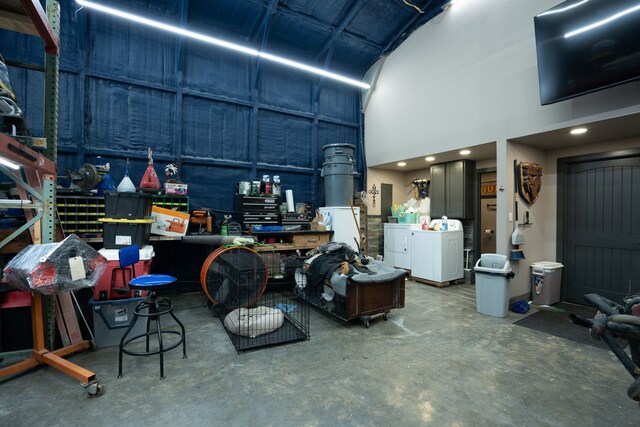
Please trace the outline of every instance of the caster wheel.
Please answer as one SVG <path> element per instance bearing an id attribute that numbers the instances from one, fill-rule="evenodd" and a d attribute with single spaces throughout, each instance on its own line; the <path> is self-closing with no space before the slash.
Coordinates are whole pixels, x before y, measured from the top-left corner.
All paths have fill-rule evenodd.
<path id="1" fill-rule="evenodd" d="M 367 319 L 365 322 L 364 320 L 364 324 L 365 328 L 369 328 L 370 327 L 370 323 Z"/>
<path id="2" fill-rule="evenodd" d="M 103 385 L 98 382 L 96 382 L 86 387 L 88 393 L 90 398 L 92 398 L 97 397 L 103 394 L 105 390 Z"/>
<path id="3" fill-rule="evenodd" d="M 384 313 L 382 317 L 383 317 L 383 320 L 388 321 L 389 318 L 388 313 Z"/>
<path id="4" fill-rule="evenodd" d="M 628 389 L 627 392 L 628 396 L 635 401 L 640 401 L 640 378 L 637 378 Z"/>

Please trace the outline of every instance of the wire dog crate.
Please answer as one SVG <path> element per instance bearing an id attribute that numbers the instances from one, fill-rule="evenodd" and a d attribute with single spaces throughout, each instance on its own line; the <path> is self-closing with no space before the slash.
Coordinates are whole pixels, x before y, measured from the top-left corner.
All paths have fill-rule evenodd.
<path id="1" fill-rule="evenodd" d="M 213 315 L 220 319 L 234 347 L 239 353 L 265 347 L 301 341 L 309 339 L 309 306 L 298 299 L 293 286 L 270 289 L 267 285 L 268 277 L 268 269 L 262 257 L 252 250 L 244 247 L 223 248 L 216 249 L 205 261 L 201 273 L 201 282 L 203 290 L 211 302 Z"/>

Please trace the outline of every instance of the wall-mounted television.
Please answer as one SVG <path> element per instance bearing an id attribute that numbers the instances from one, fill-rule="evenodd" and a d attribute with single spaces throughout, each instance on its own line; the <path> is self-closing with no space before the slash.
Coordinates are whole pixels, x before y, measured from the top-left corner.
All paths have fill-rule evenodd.
<path id="1" fill-rule="evenodd" d="M 640 79 L 640 0 L 568 0 L 536 16 L 534 21 L 541 105 L 550 104 L 634 80 Z"/>

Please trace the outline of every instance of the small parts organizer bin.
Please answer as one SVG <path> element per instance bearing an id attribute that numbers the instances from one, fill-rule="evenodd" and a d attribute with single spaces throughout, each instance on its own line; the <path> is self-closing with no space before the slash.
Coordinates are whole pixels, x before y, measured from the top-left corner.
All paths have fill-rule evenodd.
<path id="1" fill-rule="evenodd" d="M 190 213 L 189 207 L 189 196 L 169 195 L 153 195 L 153 205 L 158 207 L 185 213 Z"/>
<path id="2" fill-rule="evenodd" d="M 113 192 L 105 194 L 105 217 L 99 220 L 104 223 L 104 236 L 103 240 L 104 248 L 109 249 L 119 249 L 128 246 L 134 245 L 142 247 L 148 243 L 150 233 L 151 225 L 154 221 L 151 216 L 152 204 L 152 195 L 144 193 L 128 193 Z"/>
<path id="3" fill-rule="evenodd" d="M 103 235 L 103 228 L 102 224 L 99 220 L 105 216 L 105 197 L 96 197 L 69 195 L 58 195 L 56 198 L 56 206 L 58 213 L 61 226 L 66 234 L 73 233 L 82 237 L 98 237 Z"/>

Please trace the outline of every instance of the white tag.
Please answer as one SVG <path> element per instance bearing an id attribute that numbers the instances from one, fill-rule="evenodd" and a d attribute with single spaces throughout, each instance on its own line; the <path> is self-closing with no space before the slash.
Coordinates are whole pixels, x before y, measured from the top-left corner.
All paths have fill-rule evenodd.
<path id="1" fill-rule="evenodd" d="M 74 281 L 86 278 L 86 272 L 84 266 L 83 260 L 81 256 L 77 256 L 69 259 L 69 263 L 71 275 L 71 280 Z"/>
<path id="2" fill-rule="evenodd" d="M 116 235 L 115 238 L 115 244 L 118 245 L 129 245 L 129 247 L 132 243 L 132 239 L 131 236 L 125 235 Z"/>
<path id="3" fill-rule="evenodd" d="M 125 309 L 116 310 L 115 315 L 115 322 L 124 322 L 128 321 L 128 315 L 126 307 Z"/>

